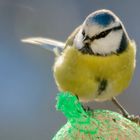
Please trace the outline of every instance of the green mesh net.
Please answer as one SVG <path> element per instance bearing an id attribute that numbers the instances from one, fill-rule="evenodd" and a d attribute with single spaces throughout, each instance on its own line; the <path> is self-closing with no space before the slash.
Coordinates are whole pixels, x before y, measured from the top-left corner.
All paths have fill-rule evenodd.
<path id="1" fill-rule="evenodd" d="M 85 111 L 82 106 L 80 102 L 78 101 L 77 97 L 72 95 L 68 92 L 66 93 L 61 93 L 57 96 L 57 100 L 56 109 L 62 111 L 64 115 L 65 115 L 67 119 L 67 123 L 60 129 L 54 137 L 53 140 L 140 140 L 140 127 L 135 123 L 125 118 L 121 115 L 115 112 L 114 112 L 107 110 L 101 110 Z"/>

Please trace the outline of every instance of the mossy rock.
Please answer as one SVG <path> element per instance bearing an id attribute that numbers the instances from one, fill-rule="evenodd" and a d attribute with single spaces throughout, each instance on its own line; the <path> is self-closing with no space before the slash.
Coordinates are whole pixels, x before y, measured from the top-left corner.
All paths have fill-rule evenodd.
<path id="1" fill-rule="evenodd" d="M 57 99 L 57 103 L 56 107 L 57 109 L 62 111 L 67 118 L 68 120 L 66 124 L 60 129 L 54 137 L 53 140 L 140 140 L 140 126 L 133 122 L 125 118 L 121 115 L 115 112 L 114 112 L 107 110 L 101 110 L 85 111 L 80 103 L 77 98 L 69 93 L 62 93 L 58 95 Z"/>

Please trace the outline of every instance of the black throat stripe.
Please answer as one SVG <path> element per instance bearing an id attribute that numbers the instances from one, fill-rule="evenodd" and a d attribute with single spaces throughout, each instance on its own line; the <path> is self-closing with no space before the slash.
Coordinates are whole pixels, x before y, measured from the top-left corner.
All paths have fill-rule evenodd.
<path id="1" fill-rule="evenodd" d="M 98 91 L 98 95 L 101 95 L 103 91 L 105 91 L 108 83 L 107 80 L 103 79 L 104 80 L 100 80 L 99 83 Z"/>
<path id="2" fill-rule="evenodd" d="M 119 54 L 125 51 L 128 45 L 128 38 L 126 34 L 127 33 L 123 33 L 122 37 L 119 48 L 117 51 L 118 55 Z"/>

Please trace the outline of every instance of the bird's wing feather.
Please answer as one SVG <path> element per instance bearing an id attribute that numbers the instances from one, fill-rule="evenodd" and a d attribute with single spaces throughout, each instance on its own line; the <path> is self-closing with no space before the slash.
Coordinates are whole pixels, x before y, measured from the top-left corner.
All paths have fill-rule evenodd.
<path id="1" fill-rule="evenodd" d="M 21 39 L 21 42 L 28 44 L 34 45 L 37 46 L 41 46 L 43 48 L 55 53 L 55 54 L 59 51 L 61 51 L 67 47 L 67 46 L 71 46 L 73 45 L 73 41 L 75 36 L 80 29 L 81 27 L 81 25 L 77 27 L 71 34 L 68 38 L 66 42 L 66 43 L 52 39 L 40 37 L 33 37 Z"/>
<path id="2" fill-rule="evenodd" d="M 21 39 L 21 42 L 28 44 L 39 46 L 40 46 L 45 49 L 50 50 L 48 51 L 54 52 L 54 49 L 57 49 L 61 51 L 64 49 L 65 44 L 66 43 L 62 42 L 52 39 L 39 37 L 30 37 L 32 38 L 27 38 Z"/>
<path id="3" fill-rule="evenodd" d="M 79 26 L 71 33 L 66 42 L 65 48 L 64 49 L 68 46 L 72 46 L 73 45 L 73 41 L 75 37 L 75 36 L 79 31 L 81 29 L 81 25 Z"/>

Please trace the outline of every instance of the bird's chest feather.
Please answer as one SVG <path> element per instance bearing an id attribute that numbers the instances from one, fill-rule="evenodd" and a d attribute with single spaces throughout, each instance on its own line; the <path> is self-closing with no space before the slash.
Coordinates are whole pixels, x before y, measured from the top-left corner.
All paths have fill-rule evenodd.
<path id="1" fill-rule="evenodd" d="M 107 56 L 98 56 L 83 54 L 74 48 L 68 48 L 62 56 L 63 61 L 61 66 L 60 66 L 65 72 L 63 73 L 68 74 L 70 74 L 72 77 L 77 76 L 80 78 L 85 76 L 89 78 L 90 77 L 97 78 L 97 79 L 101 77 L 102 78 L 109 79 L 118 78 L 115 76 L 119 75 L 122 75 L 123 73 L 128 74 L 126 73 L 131 73 L 134 67 L 134 52 L 130 49 L 129 49 L 123 54 L 116 55 L 116 54 L 111 55 Z"/>
<path id="2" fill-rule="evenodd" d="M 135 53 L 133 49 L 129 47 L 127 51 L 124 53 L 119 55 L 101 56 L 96 56 L 84 54 L 84 55 L 74 48 L 70 47 L 65 50 L 65 51 L 56 62 L 54 66 L 54 75 L 59 88 L 62 90 L 68 90 L 76 93 L 76 92 L 81 95 L 87 94 L 89 93 L 90 94 L 94 92 L 98 93 L 100 89 L 103 90 L 107 90 L 106 86 L 108 86 L 108 89 L 113 91 L 117 93 L 122 91 L 123 89 L 127 87 L 132 76 L 134 68 L 134 63 L 135 65 L 134 59 Z"/>

